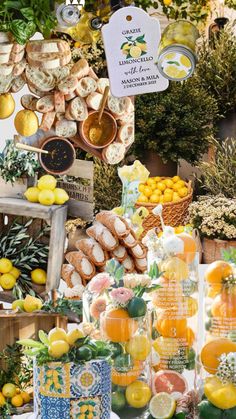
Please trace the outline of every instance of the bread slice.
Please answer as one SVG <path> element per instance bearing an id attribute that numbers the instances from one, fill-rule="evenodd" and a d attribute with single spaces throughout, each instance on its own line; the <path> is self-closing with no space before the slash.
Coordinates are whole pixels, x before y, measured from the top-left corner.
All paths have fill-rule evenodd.
<path id="1" fill-rule="evenodd" d="M 0 44 L 0 54 L 10 54 L 12 50 L 13 46 L 13 43 L 5 42 L 1 43 Z"/>
<path id="2" fill-rule="evenodd" d="M 13 77 L 14 76 L 16 77 L 21 75 L 24 71 L 26 67 L 27 62 L 26 61 L 23 57 L 23 60 L 22 60 L 18 63 L 14 65 L 13 73 Z"/>
<path id="3" fill-rule="evenodd" d="M 69 137 L 74 137 L 77 133 L 77 123 L 73 121 L 69 121 L 65 119 L 63 119 L 61 120 L 56 122 L 55 127 L 55 131 L 57 136 L 62 137 L 71 138 Z"/>
<path id="4" fill-rule="evenodd" d="M 119 125 L 132 124 L 136 123 L 135 122 L 135 113 L 133 112 L 129 113 L 126 113 L 121 116 L 118 120 L 119 121 L 117 121 Z"/>
<path id="5" fill-rule="evenodd" d="M 24 58 L 25 52 L 24 50 L 21 51 L 17 53 L 13 52 L 11 52 L 9 60 L 9 63 L 13 63 L 15 64 L 20 62 Z"/>
<path id="6" fill-rule="evenodd" d="M 13 37 L 11 33 L 9 32 L 0 32 L 0 43 L 9 42 L 11 42 L 13 39 Z"/>
<path id="7" fill-rule="evenodd" d="M 38 98 L 30 94 L 26 94 L 21 97 L 21 104 L 25 109 L 29 110 L 36 111 L 36 105 L 38 101 Z"/>
<path id="8" fill-rule="evenodd" d="M 26 66 L 25 74 L 26 76 L 27 81 L 31 83 L 35 88 L 40 90 L 46 92 L 53 90 L 55 88 L 56 82 L 52 74 L 46 73 L 42 70 L 33 68 L 29 66 Z"/>
<path id="9" fill-rule="evenodd" d="M 59 39 L 51 39 L 47 40 L 33 40 L 28 42 L 26 48 L 27 53 L 34 53 L 32 52 L 41 53 L 55 53 L 69 51 L 70 49 L 69 45 L 66 41 Z"/>
<path id="10" fill-rule="evenodd" d="M 69 94 L 73 93 L 76 89 L 78 85 L 79 81 L 78 80 L 75 76 L 71 75 L 72 76 L 69 76 L 63 80 L 58 84 L 58 88 L 62 93 L 66 95 Z"/>
<path id="11" fill-rule="evenodd" d="M 14 65 L 12 64 L 3 64 L 1 65 L 0 66 L 0 79 L 3 76 L 8 76 L 12 74 L 12 72 L 14 76 L 13 69 L 14 69 Z"/>
<path id="12" fill-rule="evenodd" d="M 72 66 L 71 71 L 71 75 L 73 75 L 77 77 L 79 79 L 88 75 L 89 71 L 89 65 L 86 59 L 81 59 L 78 61 Z"/>
<path id="13" fill-rule="evenodd" d="M 110 83 L 108 78 L 101 78 L 98 80 L 97 87 L 97 91 L 102 94 L 104 93 L 106 87 L 111 85 L 110 84 Z"/>
<path id="14" fill-rule="evenodd" d="M 65 66 L 70 62 L 71 58 L 71 52 L 69 51 L 70 52 L 50 53 L 51 54 L 43 53 L 28 53 L 27 58 L 27 60 L 30 66 L 38 68 L 47 70 L 48 69 L 56 69 L 56 68 Z"/>
<path id="15" fill-rule="evenodd" d="M 96 92 L 92 92 L 86 99 L 86 104 L 87 102 L 88 107 L 94 110 L 99 110 L 100 108 L 103 97 L 104 96 L 100 93 Z"/>
<path id="16" fill-rule="evenodd" d="M 88 96 L 91 93 L 97 90 L 97 83 L 93 78 L 89 77 L 83 77 L 83 78 L 79 80 L 78 86 L 76 90 L 76 92 L 79 96 L 83 98 Z"/>
<path id="17" fill-rule="evenodd" d="M 4 54 L 0 54 L 0 65 L 3 64 L 9 64 L 10 62 L 10 53 L 2 53 Z"/>
<path id="18" fill-rule="evenodd" d="M 69 121 L 73 121 L 75 120 L 73 116 L 71 114 L 70 110 L 70 106 L 68 105 L 66 106 L 65 119 L 67 119 Z"/>
<path id="19" fill-rule="evenodd" d="M 55 91 L 54 94 L 54 99 L 55 111 L 58 113 L 65 113 L 65 97 L 63 93 L 58 91 Z"/>
<path id="20" fill-rule="evenodd" d="M 122 115 L 125 113 L 127 106 L 127 102 L 125 97 L 123 98 L 117 98 L 111 95 L 111 96 L 108 97 L 107 105 L 109 110 L 117 117 Z"/>
<path id="21" fill-rule="evenodd" d="M 117 137 L 117 140 L 123 144 L 127 147 L 131 145 L 134 141 L 134 125 L 132 124 L 125 124 L 119 129 Z"/>
<path id="22" fill-rule="evenodd" d="M 99 78 L 91 67 L 89 69 L 88 76 L 92 78 L 96 81 L 98 82 Z"/>
<path id="23" fill-rule="evenodd" d="M 25 52 L 25 45 L 21 45 L 17 43 L 14 43 L 12 49 L 12 51 L 10 52 L 17 54 L 23 51 Z"/>
<path id="24" fill-rule="evenodd" d="M 51 69 L 44 72 L 47 74 L 49 74 L 53 76 L 56 81 L 56 84 L 63 80 L 70 75 L 70 71 L 68 66 L 64 66 L 55 69 Z"/>
<path id="25" fill-rule="evenodd" d="M 28 87 L 30 91 L 30 92 L 39 97 L 41 97 L 45 96 L 48 92 L 45 92 L 38 89 L 28 81 L 27 82 Z"/>
<path id="26" fill-rule="evenodd" d="M 36 110 L 41 113 L 47 113 L 53 111 L 54 111 L 55 107 L 54 99 L 54 95 L 47 95 L 39 99 L 38 100 L 36 106 Z"/>
<path id="27" fill-rule="evenodd" d="M 1 76 L 0 79 L 0 94 L 5 93 L 6 93 L 10 90 L 12 81 L 12 75 L 7 75 L 9 76 Z"/>
<path id="28" fill-rule="evenodd" d="M 125 145 L 121 143 L 114 141 L 114 142 L 104 149 L 103 150 L 102 155 L 104 159 L 107 163 L 112 165 L 120 163 L 123 159 L 125 155 L 126 149 Z"/>
<path id="29" fill-rule="evenodd" d="M 24 86 L 26 82 L 25 83 L 25 79 L 22 75 L 17 77 L 12 81 L 11 88 L 11 92 L 14 93 L 15 93 L 21 90 Z"/>
<path id="30" fill-rule="evenodd" d="M 44 114 L 43 115 L 40 127 L 38 127 L 44 131 L 49 131 L 52 127 L 54 123 L 56 113 L 54 112 L 56 111 L 52 111 Z"/>
<path id="31" fill-rule="evenodd" d="M 88 112 L 87 105 L 84 99 L 79 97 L 74 98 L 69 104 L 68 109 L 72 117 L 77 121 L 82 121 L 88 118 Z"/>
<path id="32" fill-rule="evenodd" d="M 73 93 L 67 94 L 64 96 L 66 101 L 69 101 L 73 99 L 77 96 L 75 91 L 71 92 Z"/>

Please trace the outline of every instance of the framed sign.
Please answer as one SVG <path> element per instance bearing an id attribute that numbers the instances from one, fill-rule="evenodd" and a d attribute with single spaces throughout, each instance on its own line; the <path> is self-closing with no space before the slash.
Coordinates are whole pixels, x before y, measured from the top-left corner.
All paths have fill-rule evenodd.
<path id="1" fill-rule="evenodd" d="M 102 30 L 109 75 L 111 92 L 113 96 L 118 97 L 130 96 L 166 90 L 169 84 L 168 80 L 161 75 L 157 67 L 157 63 L 158 47 L 160 42 L 161 36 L 160 24 L 158 19 L 150 17 L 144 10 L 136 7 L 124 7 L 115 12 L 111 17 L 109 23 L 103 26 Z"/>

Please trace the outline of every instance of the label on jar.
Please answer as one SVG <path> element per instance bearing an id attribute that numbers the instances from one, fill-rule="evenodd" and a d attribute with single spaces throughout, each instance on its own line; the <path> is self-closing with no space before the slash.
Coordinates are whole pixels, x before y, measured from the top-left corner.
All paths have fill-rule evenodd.
<path id="1" fill-rule="evenodd" d="M 139 8 L 130 6 L 122 8 L 113 14 L 108 24 L 103 27 L 102 31 L 109 74 L 111 92 L 116 97 L 121 97 L 161 91 L 166 90 L 169 84 L 168 80 L 161 75 L 156 65 L 158 48 L 161 36 L 159 19 L 151 18 L 145 11 Z"/>

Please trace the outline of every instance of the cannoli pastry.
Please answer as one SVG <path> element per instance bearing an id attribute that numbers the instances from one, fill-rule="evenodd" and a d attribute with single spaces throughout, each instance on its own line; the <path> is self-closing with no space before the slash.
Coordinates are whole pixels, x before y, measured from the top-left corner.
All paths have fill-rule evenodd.
<path id="1" fill-rule="evenodd" d="M 76 273 L 75 267 L 70 264 L 64 264 L 62 267 L 62 278 L 66 283 L 69 288 L 72 288 L 77 285 L 81 285 L 82 283 L 82 279 L 79 273 L 77 271 Z"/>
<path id="2" fill-rule="evenodd" d="M 87 239 L 83 239 L 76 242 L 76 248 L 84 252 L 85 255 L 97 266 L 103 266 L 108 258 L 107 252 L 103 250 L 102 246 L 94 239 L 93 238 L 89 238 Z"/>
<path id="3" fill-rule="evenodd" d="M 124 267 L 127 273 L 130 273 L 134 271 L 135 267 L 134 261 L 133 261 L 132 257 L 128 255 L 124 261 L 123 260 L 122 264 Z"/>
<path id="4" fill-rule="evenodd" d="M 123 242 L 126 247 L 131 248 L 137 245 L 137 239 L 135 233 L 131 230 L 127 236 L 128 237 L 123 238 Z"/>
<path id="5" fill-rule="evenodd" d="M 147 269 L 147 261 L 146 257 L 144 258 L 139 258 L 141 259 L 136 258 L 135 261 L 135 265 L 137 269 L 138 270 L 142 272 L 145 272 Z"/>
<path id="6" fill-rule="evenodd" d="M 118 238 L 122 238 L 126 237 L 129 233 L 130 229 L 127 226 L 126 222 L 120 217 L 110 211 L 102 211 L 96 215 L 96 220 L 100 222 L 104 225 L 112 232 L 114 236 Z"/>
<path id="7" fill-rule="evenodd" d="M 72 288 L 68 288 L 64 291 L 64 295 L 66 299 L 73 300 L 81 300 L 82 298 L 85 287 L 81 284 L 79 285 L 77 285 Z"/>
<path id="8" fill-rule="evenodd" d="M 112 251 L 118 246 L 119 242 L 105 226 L 99 222 L 95 222 L 93 226 L 87 229 L 87 235 L 91 237 L 98 241 L 103 248 L 108 251 Z"/>
<path id="9" fill-rule="evenodd" d="M 66 254 L 66 260 L 75 267 L 76 270 L 80 275 L 82 279 L 87 281 L 91 279 L 95 274 L 96 272 L 95 267 L 91 261 L 88 258 L 82 251 L 73 251 Z"/>
<path id="10" fill-rule="evenodd" d="M 142 259 L 146 257 L 147 251 L 145 247 L 144 246 L 143 247 L 141 243 L 137 243 L 134 247 L 130 248 L 130 252 L 133 257 L 138 259 Z"/>
<path id="11" fill-rule="evenodd" d="M 111 258 L 115 258 L 116 259 L 121 263 L 126 259 L 128 255 L 125 247 L 121 245 L 118 246 L 118 247 L 111 252 Z"/>

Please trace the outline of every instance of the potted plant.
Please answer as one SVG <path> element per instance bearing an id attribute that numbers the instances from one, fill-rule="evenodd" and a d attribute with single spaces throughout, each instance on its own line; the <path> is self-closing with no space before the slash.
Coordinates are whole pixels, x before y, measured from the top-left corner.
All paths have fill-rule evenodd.
<path id="1" fill-rule="evenodd" d="M 208 195 L 199 197 L 197 201 L 192 203 L 189 208 L 189 222 L 192 224 L 194 228 L 198 229 L 202 239 L 204 262 L 208 264 L 216 260 L 220 260 L 222 251 L 231 247 L 236 247 L 236 199 L 232 198 L 227 198 L 221 195 L 212 196 Z"/>
<path id="2" fill-rule="evenodd" d="M 196 80 L 193 78 L 181 83 L 176 83 L 172 82 L 167 90 L 163 92 L 143 95 L 139 96 L 136 101 L 136 140 L 131 151 L 144 162 L 151 174 L 154 175 L 172 176 L 176 174 L 178 159 L 184 159 L 190 163 L 194 163 L 208 150 L 209 144 L 208 137 L 215 132 L 213 124 L 218 114 L 218 110 L 216 101 L 204 88 L 200 87 Z M 170 169 L 161 166 L 162 161 L 166 162 L 171 161 Z"/>
<path id="3" fill-rule="evenodd" d="M 1 188 L 0 197 L 12 197 L 21 198 L 23 194 L 31 183 L 33 184 L 33 179 L 29 179 L 35 177 L 39 167 L 38 161 L 34 153 L 29 153 L 23 152 L 17 149 L 14 144 L 13 140 L 7 140 L 5 149 L 3 151 L 0 155 L 0 182 Z"/>

